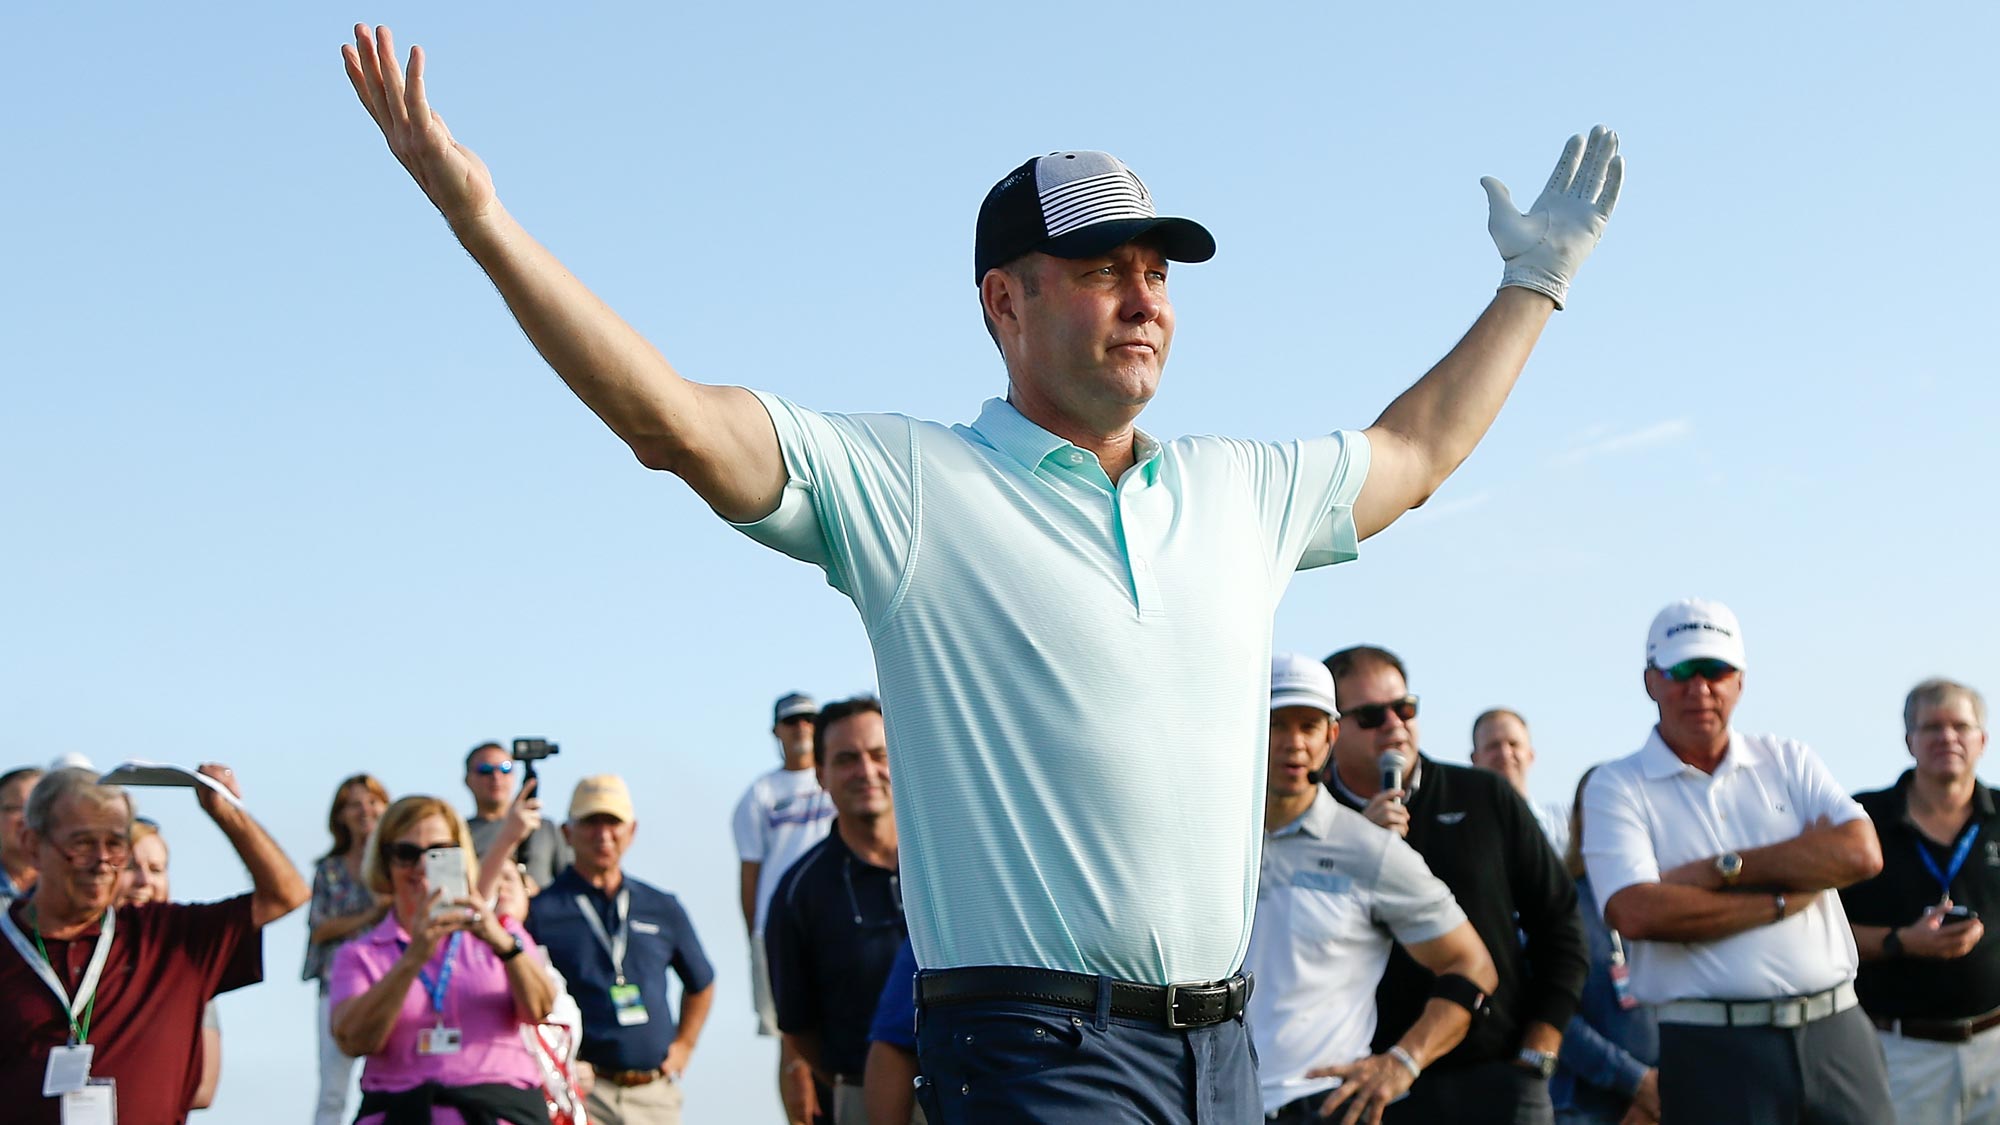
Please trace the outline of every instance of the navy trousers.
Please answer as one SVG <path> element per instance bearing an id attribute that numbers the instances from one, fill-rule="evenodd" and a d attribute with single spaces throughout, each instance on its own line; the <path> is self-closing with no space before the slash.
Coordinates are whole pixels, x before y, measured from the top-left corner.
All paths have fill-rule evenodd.
<path id="1" fill-rule="evenodd" d="M 930 1125 L 1242 1125 L 1263 1120 L 1250 1038 L 1241 1017 L 1203 1028 L 1176 1030 L 1154 1022 L 1109 1015 L 1108 989 L 1100 987 L 1097 1013 L 1023 1000 L 923 1005 L 918 1013 L 919 1102 Z"/>

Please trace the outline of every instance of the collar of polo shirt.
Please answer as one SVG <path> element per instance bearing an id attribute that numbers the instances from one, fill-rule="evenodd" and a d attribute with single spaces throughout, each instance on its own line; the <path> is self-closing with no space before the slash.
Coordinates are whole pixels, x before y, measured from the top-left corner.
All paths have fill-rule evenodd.
<path id="1" fill-rule="evenodd" d="M 1642 761 L 1644 772 L 1649 779 L 1665 778 L 1696 768 L 1684 762 L 1663 740 L 1656 727 L 1650 734 Z M 1755 764 L 1761 760 L 1759 752 L 1732 727 L 1729 733 L 1729 747 L 1711 775 L 1718 777 Z"/>
<path id="2" fill-rule="evenodd" d="M 1094 456 L 1065 439 L 1036 425 L 1003 398 L 994 398 L 986 403 L 972 428 L 999 449 L 1031 471 L 1054 456 L 1072 466 L 1095 460 Z M 1134 429 L 1135 468 L 1150 464 L 1158 455 L 1161 446 L 1153 437 Z M 1074 458 L 1064 458 L 1069 453 L 1081 455 Z"/>

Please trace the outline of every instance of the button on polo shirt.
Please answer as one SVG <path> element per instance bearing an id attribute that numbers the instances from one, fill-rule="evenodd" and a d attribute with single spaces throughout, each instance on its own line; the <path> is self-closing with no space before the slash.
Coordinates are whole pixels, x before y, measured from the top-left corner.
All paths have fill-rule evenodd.
<path id="1" fill-rule="evenodd" d="M 1730 733 L 1729 748 L 1711 775 L 1681 761 L 1654 730 L 1640 752 L 1598 768 L 1585 793 L 1583 854 L 1600 911 L 1616 892 L 1634 884 L 1659 882 L 1660 872 L 1688 862 L 1794 839 L 1820 816 L 1837 825 L 1866 817 L 1866 812 L 1839 787 L 1816 754 L 1802 743 L 1773 736 Z M 1808 908 L 1782 921 L 1711 942 L 1628 941 L 1633 996 L 1644 1004 L 1662 1004 L 1681 999 L 1757 1000 L 1814 994 L 1855 979 L 1858 955 L 1837 894 L 1823 891 Z"/>
<path id="2" fill-rule="evenodd" d="M 676 1035 L 676 1009 L 670 1002 L 666 973 L 675 972 L 684 992 L 700 992 L 713 982 L 714 974 L 687 915 L 676 897 L 626 876 L 620 887 L 631 892 L 627 916 L 631 929 L 624 967 L 627 982 L 637 986 L 649 1020 L 641 1025 L 619 1026 L 609 991 L 616 981 L 610 958 L 580 912 L 575 896 L 582 894 L 599 917 L 607 935 L 616 936 L 618 922 L 615 900 L 590 885 L 571 866 L 532 900 L 526 930 L 548 951 L 552 965 L 562 974 L 581 1012 L 583 1028 L 579 1057 L 600 1070 L 653 1070 L 661 1065 Z"/>
<path id="3" fill-rule="evenodd" d="M 951 427 L 895 415 L 823 415 L 764 394 L 789 475 L 778 509 L 743 532 L 817 567 L 856 605 L 874 649 L 891 755 L 907 916 L 919 963 L 928 969 L 997 964 L 1053 968 L 1153 983 L 1223 978 L 1240 966 L 1252 917 L 1261 832 L 1272 615 L 1295 570 L 1349 560 L 1358 552 L 1351 508 L 1368 472 L 1367 438 L 1351 431 L 1280 444 L 1205 437 L 1137 441 L 1137 463 L 1114 483 L 1093 456 L 993 399 L 973 425 Z"/>

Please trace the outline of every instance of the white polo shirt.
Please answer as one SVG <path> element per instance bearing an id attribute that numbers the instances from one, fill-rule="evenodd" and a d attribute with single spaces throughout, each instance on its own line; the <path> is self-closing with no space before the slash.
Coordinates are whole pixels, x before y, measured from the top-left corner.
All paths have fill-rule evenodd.
<path id="1" fill-rule="evenodd" d="M 1658 881 L 1661 872 L 1687 862 L 1790 840 L 1823 815 L 1833 825 L 1866 818 L 1866 811 L 1837 784 L 1815 753 L 1798 741 L 1731 731 L 1729 748 L 1712 775 L 1684 763 L 1666 746 L 1655 729 L 1639 752 L 1599 768 L 1586 789 L 1582 852 L 1600 910 L 1620 889 Z M 1858 953 L 1836 892 L 1821 892 L 1810 907 L 1786 919 L 1713 942 L 1628 941 L 1633 996 L 1644 1004 L 1661 1004 L 1681 999 L 1754 1000 L 1815 994 L 1856 978 Z"/>
<path id="2" fill-rule="evenodd" d="M 1295 821 L 1266 836 L 1246 967 L 1256 978 L 1247 1018 L 1256 1052 L 1264 1113 L 1269 1113 L 1293 1100 L 1338 1086 L 1338 1079 L 1303 1077 L 1308 1068 L 1346 1063 L 1367 1056 L 1376 1025 L 1375 991 L 1395 940 L 1410 945 L 1443 937 L 1466 919 L 1447 887 L 1431 873 L 1418 853 L 1400 838 L 1341 805 L 1322 787 L 1310 808 Z"/>

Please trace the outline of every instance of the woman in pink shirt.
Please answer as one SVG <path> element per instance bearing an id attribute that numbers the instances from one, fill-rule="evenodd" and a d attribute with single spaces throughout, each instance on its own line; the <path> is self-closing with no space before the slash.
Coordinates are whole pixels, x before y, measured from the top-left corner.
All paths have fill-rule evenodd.
<path id="1" fill-rule="evenodd" d="M 476 904 L 468 882 L 448 887 L 431 887 L 426 876 L 425 854 L 442 849 L 460 849 L 468 873 L 476 867 L 469 831 L 457 812 L 438 798 L 417 796 L 399 799 L 383 814 L 366 861 L 365 876 L 375 891 L 393 896 L 394 906 L 379 925 L 342 946 L 335 957 L 330 986 L 334 1037 L 346 1053 L 367 1057 L 359 1084 L 363 1095 L 358 1125 L 548 1125 L 538 1063 L 528 1052 L 518 1028 L 544 1019 L 553 1003 L 552 983 L 522 929 Z"/>

